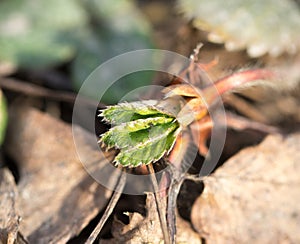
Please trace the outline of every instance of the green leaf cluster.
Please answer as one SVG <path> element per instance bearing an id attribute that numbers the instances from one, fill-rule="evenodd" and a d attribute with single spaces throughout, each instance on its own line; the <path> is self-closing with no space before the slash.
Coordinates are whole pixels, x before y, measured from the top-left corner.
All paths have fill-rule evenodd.
<path id="1" fill-rule="evenodd" d="M 104 143 L 109 148 L 113 147 L 120 150 L 118 154 L 115 158 L 115 165 L 121 164 L 122 166 L 136 167 L 143 164 L 146 165 L 157 161 L 170 151 L 174 144 L 180 130 L 180 126 L 176 118 L 162 111 L 154 106 L 155 102 L 154 100 L 149 100 L 149 101 L 126 103 L 108 107 L 102 111 L 100 115 L 104 118 L 105 121 L 110 123 L 114 126 L 101 136 L 100 142 Z"/>

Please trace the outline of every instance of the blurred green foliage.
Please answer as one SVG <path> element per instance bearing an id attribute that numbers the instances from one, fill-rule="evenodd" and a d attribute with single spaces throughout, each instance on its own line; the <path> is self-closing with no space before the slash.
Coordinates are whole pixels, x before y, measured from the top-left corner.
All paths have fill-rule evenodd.
<path id="1" fill-rule="evenodd" d="M 179 0 L 179 9 L 188 19 L 192 19 L 194 26 L 208 32 L 208 39 L 213 42 L 220 43 L 224 43 L 228 51 L 234 50 L 247 49 L 248 54 L 252 57 L 258 57 L 267 53 L 277 56 L 285 52 L 294 53 L 300 48 L 300 11 L 299 7 L 294 0 L 230 0 L 226 1 L 222 0 L 213 0 L 209 1 L 201 0 Z"/>
<path id="2" fill-rule="evenodd" d="M 153 47 L 151 40 L 151 29 L 149 24 L 136 7 L 133 1 L 125 0 L 110 1 L 106 0 L 88 0 L 84 1 L 74 0 L 26 0 L 1 0 L 0 5 L 0 63 L 8 63 L 18 68 L 29 69 L 48 69 L 71 61 L 71 72 L 74 87 L 77 91 L 83 82 L 96 67 L 110 58 L 128 51 Z M 105 102 L 113 103 L 117 101 L 119 96 L 139 86 L 151 83 L 151 76 L 141 74 L 134 79 L 126 80 L 126 86 L 120 87 L 116 86 L 108 91 L 104 98 Z M 90 90 L 97 92 L 100 88 L 96 87 Z M 97 97 L 96 93 L 88 96 Z"/>
<path id="3" fill-rule="evenodd" d="M 58 0 L 47 1 L 43 0 L 31 0 L 27 1 L 19 0 L 6 0 L 0 2 L 0 58 L 0 62 L 8 62 L 18 67 L 40 69 L 55 65 L 61 62 L 71 59 L 76 50 L 76 41 L 79 37 L 79 33 L 83 30 L 86 25 L 88 20 L 85 12 L 75 1 L 71 0 L 60 1 Z"/>
<path id="4" fill-rule="evenodd" d="M 4 96 L 1 90 L 0 91 L 0 145 L 2 144 L 5 136 L 6 128 L 8 117 L 7 112 L 6 101 Z"/>
<path id="5" fill-rule="evenodd" d="M 72 69 L 73 78 L 75 82 L 74 84 L 77 89 L 81 86 L 81 82 L 99 65 L 110 58 L 128 51 L 146 48 L 150 48 L 154 47 L 151 41 L 151 29 L 149 24 L 134 5 L 132 1 L 122 0 L 113 1 L 103 0 L 93 0 L 88 2 L 85 6 L 89 13 L 93 22 L 92 26 L 86 33 L 86 38 L 82 40 L 78 54 L 74 62 Z M 124 95 L 138 87 L 151 84 L 152 73 L 146 72 L 140 72 L 125 77 L 114 83 L 112 87 L 102 96 L 102 101 L 112 104 L 118 102 Z"/>

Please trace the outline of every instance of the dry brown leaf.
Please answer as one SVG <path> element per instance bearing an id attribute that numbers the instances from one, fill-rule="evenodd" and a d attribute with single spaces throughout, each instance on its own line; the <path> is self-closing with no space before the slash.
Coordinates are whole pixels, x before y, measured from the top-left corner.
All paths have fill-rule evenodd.
<path id="1" fill-rule="evenodd" d="M 0 169 L 0 243 L 6 243 L 10 244 L 17 243 L 27 243 L 22 236 L 18 231 L 19 227 L 19 217 L 16 209 L 17 195 L 17 188 L 15 184 L 14 178 L 8 169 Z"/>
<path id="2" fill-rule="evenodd" d="M 129 218 L 130 220 L 128 225 L 126 225 L 121 222 L 117 220 L 114 221 L 112 229 L 114 238 L 109 240 L 102 240 L 99 242 L 103 244 L 120 243 L 134 244 L 137 243 L 164 243 L 162 231 L 155 202 L 154 195 L 149 193 L 147 194 L 146 207 L 148 213 L 146 217 L 144 217 L 138 213 L 129 213 Z M 192 243 L 194 244 L 201 243 L 201 239 L 199 235 L 193 231 L 189 223 L 177 216 L 177 234 L 176 243 Z"/>
<path id="3" fill-rule="evenodd" d="M 279 135 L 270 135 L 259 145 L 255 147 L 245 149 L 229 160 L 211 176 L 207 177 L 204 181 L 205 187 L 204 191 L 194 204 L 192 211 L 192 222 L 196 230 L 206 238 L 207 243 L 300 243 L 300 157 L 300 133 L 291 134 L 284 138 Z"/>
<path id="4" fill-rule="evenodd" d="M 73 140 L 71 126 L 36 110 L 32 108 L 15 106 L 11 109 L 10 124 L 8 130 L 8 139 L 6 145 L 6 149 L 9 154 L 17 163 L 20 170 L 20 181 L 18 185 L 18 189 L 20 193 L 19 205 L 20 213 L 22 220 L 20 228 L 31 243 L 50 243 L 65 242 L 80 232 L 89 222 L 106 204 L 109 191 L 100 185 L 89 176 L 84 169 L 77 155 Z M 95 136 L 90 134 L 78 127 L 81 137 L 81 151 L 86 153 L 86 159 L 90 162 L 101 161 L 101 157 L 99 153 L 98 149 L 88 144 L 89 138 Z"/>

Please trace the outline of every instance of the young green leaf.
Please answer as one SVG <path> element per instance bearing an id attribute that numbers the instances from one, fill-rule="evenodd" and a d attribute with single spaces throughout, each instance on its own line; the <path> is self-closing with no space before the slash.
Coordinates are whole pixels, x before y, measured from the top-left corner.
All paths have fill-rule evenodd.
<path id="1" fill-rule="evenodd" d="M 107 133 L 103 134 L 102 138 L 101 138 L 104 143 L 108 146 L 111 147 L 113 146 L 117 148 L 124 148 L 133 145 L 138 138 L 139 141 L 142 137 L 143 138 L 142 134 L 147 134 L 152 127 L 156 125 L 168 123 L 175 119 L 172 118 L 160 117 L 155 117 L 153 118 L 139 119 L 125 123 L 123 123 L 110 129 Z M 139 137 L 136 136 L 139 135 Z"/>
<path id="2" fill-rule="evenodd" d="M 149 100 L 141 102 L 122 103 L 116 106 L 108 106 L 106 109 L 102 110 L 100 116 L 103 116 L 104 120 L 113 124 L 119 124 L 137 119 L 137 118 L 141 118 L 144 116 L 156 115 L 160 113 L 160 111 L 153 106 L 158 102 L 155 100 Z"/>
<path id="3" fill-rule="evenodd" d="M 146 165 L 157 161 L 172 149 L 177 136 L 180 131 L 180 127 L 179 123 L 174 116 L 162 111 L 156 107 L 157 101 L 149 100 L 149 101 L 126 103 L 107 107 L 109 108 L 103 110 L 101 114 L 106 122 L 117 124 L 101 136 L 100 142 L 104 143 L 109 148 L 114 147 L 120 150 L 119 154 L 116 157 L 114 162 L 123 166 L 136 167 L 142 164 Z"/>
<path id="4" fill-rule="evenodd" d="M 155 126 L 152 131 L 149 132 L 147 140 L 143 140 L 145 142 L 137 143 L 133 146 L 125 148 L 125 150 L 121 150 L 119 154 L 116 156 L 115 161 L 116 164 L 120 164 L 126 166 L 136 167 L 142 164 L 147 165 L 154 162 L 158 161 L 166 153 L 168 153 L 173 146 L 175 142 L 178 131 L 178 127 L 179 129 L 178 123 L 169 123 L 159 126 Z"/>

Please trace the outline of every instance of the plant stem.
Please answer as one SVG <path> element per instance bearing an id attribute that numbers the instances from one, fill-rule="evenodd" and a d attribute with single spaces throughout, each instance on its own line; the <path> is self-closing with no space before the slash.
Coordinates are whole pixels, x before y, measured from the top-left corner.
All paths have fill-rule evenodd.
<path id="1" fill-rule="evenodd" d="M 171 239 L 171 243 L 176 243 L 176 232 L 177 234 L 176 225 L 176 215 L 177 203 L 177 199 L 181 186 L 185 179 L 185 175 L 182 171 L 178 171 L 178 168 L 174 167 L 171 163 L 170 168 L 168 172 L 170 175 L 171 182 L 168 190 L 168 194 L 167 213 L 167 222 L 169 229 L 169 234 Z"/>
<path id="2" fill-rule="evenodd" d="M 102 217 L 96 227 L 91 234 L 85 243 L 86 244 L 91 244 L 95 241 L 102 229 L 107 220 L 112 213 L 121 195 L 123 190 L 126 183 L 126 176 L 127 176 L 126 172 L 123 171 L 120 176 L 118 183 L 107 207 Z"/>
<path id="3" fill-rule="evenodd" d="M 172 243 L 172 242 L 170 238 L 167 224 L 166 217 L 166 198 L 159 198 L 159 189 L 157 180 L 155 176 L 155 172 L 152 164 L 147 165 L 150 175 L 153 186 L 154 194 L 156 205 L 160 221 L 164 239 L 165 243 L 168 244 Z"/>

